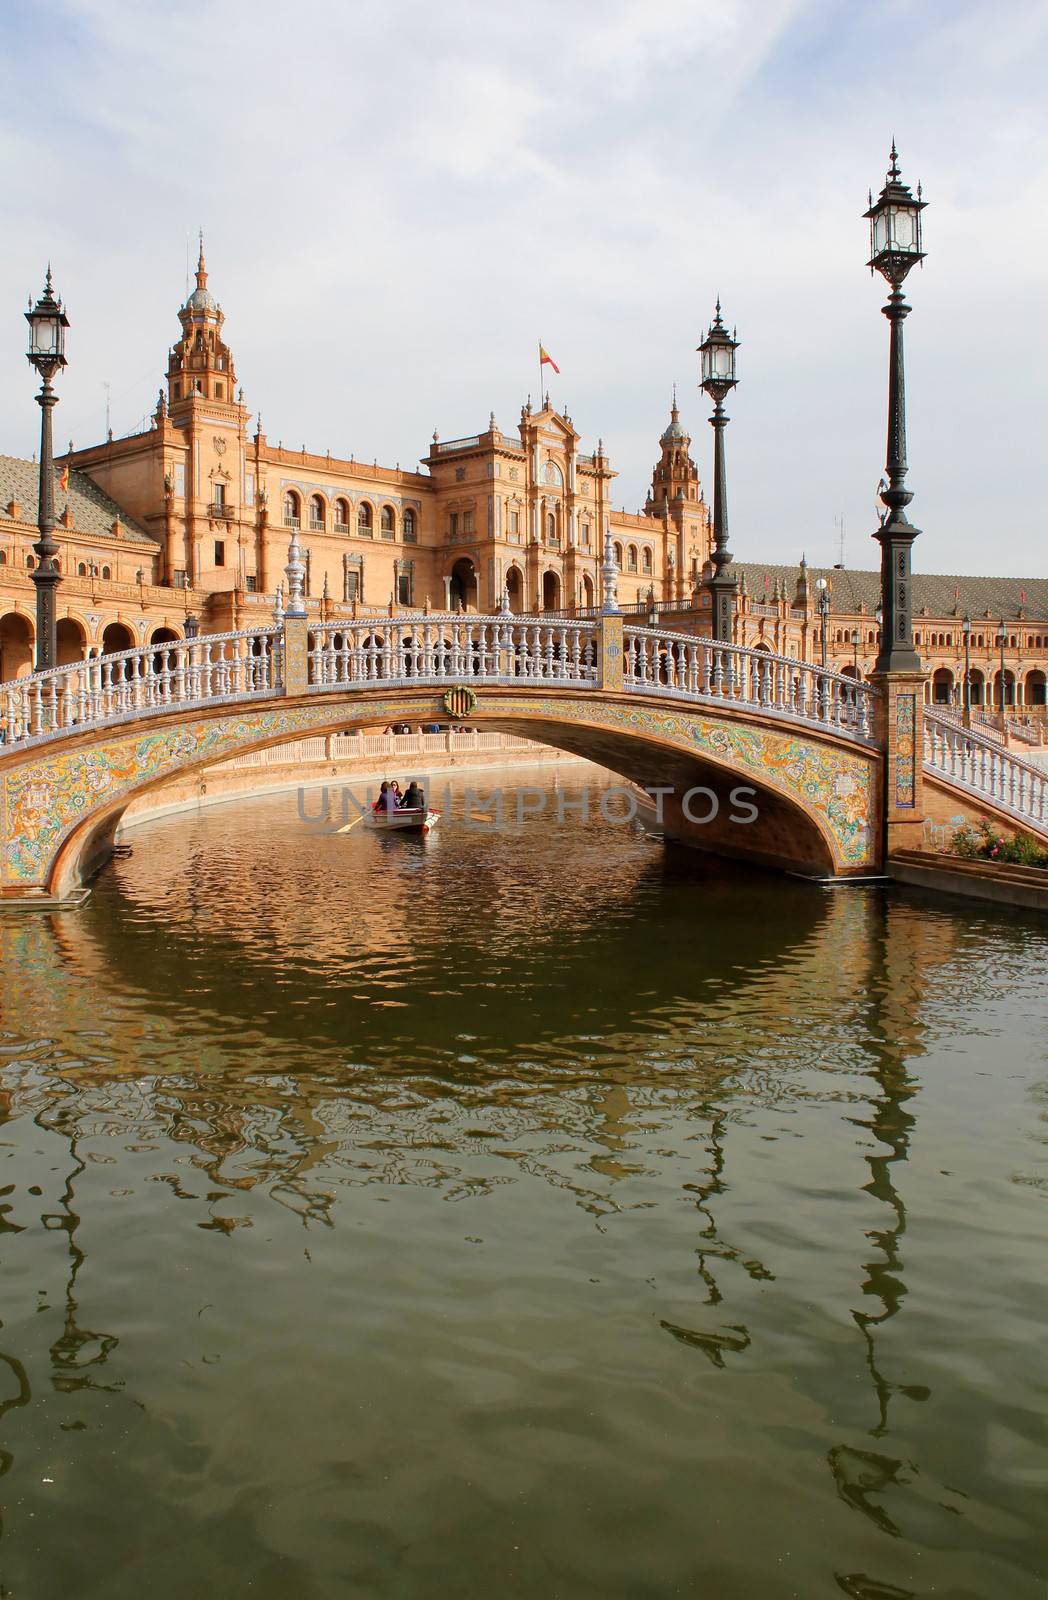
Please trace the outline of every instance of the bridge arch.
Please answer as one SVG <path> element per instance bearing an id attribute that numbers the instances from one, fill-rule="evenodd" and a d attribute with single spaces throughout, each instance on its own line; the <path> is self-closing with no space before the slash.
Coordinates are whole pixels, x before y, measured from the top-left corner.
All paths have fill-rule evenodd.
<path id="1" fill-rule="evenodd" d="M 470 722 L 483 729 L 513 733 L 585 758 L 653 792 L 669 835 L 728 856 L 817 876 L 867 872 L 875 864 L 878 751 L 826 734 L 763 725 L 757 715 L 741 718 L 736 707 L 693 707 L 658 699 L 523 683 L 519 686 L 481 687 Z M 5 895 L 34 893 L 66 898 L 107 858 L 122 815 L 131 800 L 222 760 L 310 735 L 445 719 L 442 692 L 419 679 L 393 687 L 386 682 L 238 707 L 207 704 L 185 709 L 177 719 L 161 713 L 130 725 L 70 730 L 59 744 L 0 754 L 5 822 L 0 889 Z M 731 799 L 739 788 L 748 792 L 741 802 Z"/>

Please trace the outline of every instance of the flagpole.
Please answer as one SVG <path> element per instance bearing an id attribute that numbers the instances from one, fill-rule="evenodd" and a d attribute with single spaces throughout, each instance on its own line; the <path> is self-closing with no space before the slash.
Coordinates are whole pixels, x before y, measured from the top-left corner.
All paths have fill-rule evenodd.
<path id="1" fill-rule="evenodd" d="M 543 370 L 542 351 L 543 347 L 540 339 L 538 348 L 539 356 L 539 377 L 538 410 L 542 411 L 544 402 L 543 397 Z"/>

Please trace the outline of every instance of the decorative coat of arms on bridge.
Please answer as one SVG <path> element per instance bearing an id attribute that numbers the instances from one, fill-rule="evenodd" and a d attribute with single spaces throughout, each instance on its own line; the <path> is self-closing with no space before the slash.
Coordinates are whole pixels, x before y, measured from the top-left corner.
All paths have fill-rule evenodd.
<path id="1" fill-rule="evenodd" d="M 448 690 L 443 697 L 443 706 L 452 717 L 461 718 L 472 713 L 477 707 L 477 696 L 472 689 L 460 686 Z"/>

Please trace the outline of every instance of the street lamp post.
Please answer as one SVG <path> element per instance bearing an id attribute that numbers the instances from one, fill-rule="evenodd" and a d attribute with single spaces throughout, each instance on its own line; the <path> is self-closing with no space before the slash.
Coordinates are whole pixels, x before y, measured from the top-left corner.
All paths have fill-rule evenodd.
<path id="1" fill-rule="evenodd" d="M 821 664 L 823 669 L 827 669 L 828 659 L 828 622 L 830 606 L 828 582 L 825 578 L 820 577 L 815 583 L 819 591 L 818 608 L 820 619 L 821 653 Z"/>
<path id="2" fill-rule="evenodd" d="M 964 644 L 963 714 L 963 724 L 968 728 L 971 724 L 971 680 L 970 655 L 972 624 L 970 615 L 966 613 L 963 618 L 962 625 Z"/>
<path id="3" fill-rule="evenodd" d="M 41 376 L 42 386 L 37 401 L 41 408 L 41 437 L 38 514 L 39 539 L 32 546 L 39 558 L 31 576 L 36 589 L 36 669 L 41 672 L 57 665 L 56 620 L 56 589 L 61 577 L 53 562 L 58 548 L 54 540 L 54 477 L 52 435 L 52 410 L 58 399 L 50 381 L 67 363 L 65 353 L 65 331 L 69 325 L 62 302 L 54 297 L 51 270 L 48 266 L 44 291 L 34 308 L 31 301 L 25 316 L 30 325 L 30 347 L 26 357 Z"/>
<path id="4" fill-rule="evenodd" d="M 851 637 L 851 641 L 853 648 L 853 670 L 857 682 L 859 677 L 858 666 L 858 648 L 860 640 L 860 635 L 857 628 L 852 630 Z"/>
<path id="5" fill-rule="evenodd" d="M 724 429 L 728 420 L 722 402 L 736 385 L 735 357 L 738 341 L 729 334 L 722 321 L 719 297 L 714 320 L 698 350 L 701 360 L 701 386 L 714 402 L 714 413 L 710 420 L 715 436 L 713 529 L 714 541 L 712 556 L 714 575 L 709 581 L 713 612 L 712 637 L 723 642 L 731 642 L 736 582 L 726 571 L 733 559 L 728 544 L 727 488 L 724 455 Z"/>
<path id="6" fill-rule="evenodd" d="M 1002 732 L 1006 731 L 1005 702 L 1005 647 L 1007 634 L 1003 618 L 997 630 L 997 640 L 999 647 L 1000 668 L 999 685 L 999 709 L 1000 725 Z"/>
<path id="7" fill-rule="evenodd" d="M 890 355 L 886 470 L 889 484 L 880 494 L 886 512 L 875 536 L 881 544 L 881 588 L 885 625 L 876 665 L 876 672 L 919 672 L 920 663 L 913 646 L 911 566 L 912 543 L 920 530 L 909 522 L 905 509 L 914 496 L 904 485 L 907 472 L 906 445 L 903 322 L 910 309 L 905 302 L 901 287 L 913 264 L 923 261 L 921 213 L 925 207 L 919 184 L 916 199 L 901 179 L 896 148 L 893 140 L 890 169 L 878 200 L 874 203 L 871 191 L 867 213 L 871 235 L 870 271 L 878 270 L 892 287 L 888 302 L 882 309 L 890 324 Z"/>

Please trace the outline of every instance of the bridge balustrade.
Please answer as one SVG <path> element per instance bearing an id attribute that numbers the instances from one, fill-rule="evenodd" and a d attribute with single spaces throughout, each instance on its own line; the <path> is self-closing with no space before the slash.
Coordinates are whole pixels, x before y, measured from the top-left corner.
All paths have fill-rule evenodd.
<path id="1" fill-rule="evenodd" d="M 1048 828 L 1048 773 L 1034 764 L 1005 750 L 1002 746 L 984 735 L 959 725 L 940 713 L 926 708 L 924 714 L 924 761 L 926 770 L 1006 811 L 1018 821 L 1032 824 L 1042 830 Z"/>
<path id="2" fill-rule="evenodd" d="M 274 627 L 206 636 L 193 641 L 165 642 L 88 659 L 28 676 L 2 686 L 3 740 L 8 744 L 83 726 L 90 726 L 216 700 L 249 698 L 272 693 L 280 686 L 280 631 Z"/>
<path id="3" fill-rule="evenodd" d="M 322 690 L 382 681 L 401 683 L 423 680 L 458 683 L 464 679 L 503 683 L 521 678 L 579 685 L 597 682 L 598 642 L 592 622 L 494 617 L 433 616 L 406 621 L 331 622 L 311 627 L 309 637 L 309 679 L 311 687 Z"/>
<path id="4" fill-rule="evenodd" d="M 624 631 L 624 686 L 686 699 L 727 700 L 758 711 L 777 712 L 799 720 L 831 727 L 871 742 L 873 735 L 872 704 L 877 691 L 867 684 L 802 661 L 736 645 L 663 630 L 627 627 Z"/>

